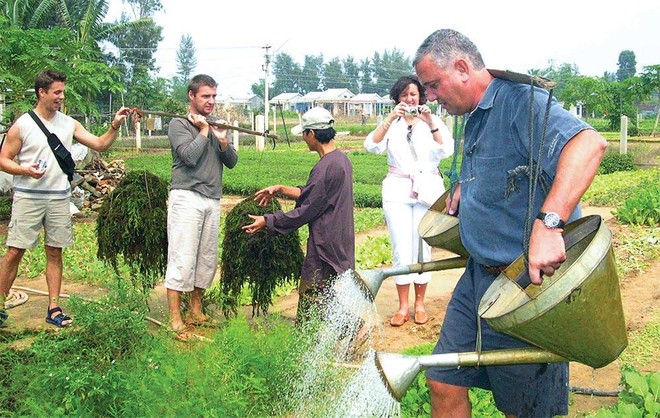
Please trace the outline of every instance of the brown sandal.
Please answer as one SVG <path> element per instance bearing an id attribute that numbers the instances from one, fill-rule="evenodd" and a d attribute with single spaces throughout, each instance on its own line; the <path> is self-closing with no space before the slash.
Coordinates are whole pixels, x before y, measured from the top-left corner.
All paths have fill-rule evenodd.
<path id="1" fill-rule="evenodd" d="M 414 322 L 417 324 L 424 324 L 428 322 L 429 320 L 429 316 L 426 311 L 416 311 L 414 317 Z"/>
<path id="2" fill-rule="evenodd" d="M 403 324 L 409 320 L 409 315 L 407 312 L 405 315 L 400 313 L 401 312 L 396 312 L 390 321 L 390 325 L 394 327 L 398 327 L 403 325 Z"/>

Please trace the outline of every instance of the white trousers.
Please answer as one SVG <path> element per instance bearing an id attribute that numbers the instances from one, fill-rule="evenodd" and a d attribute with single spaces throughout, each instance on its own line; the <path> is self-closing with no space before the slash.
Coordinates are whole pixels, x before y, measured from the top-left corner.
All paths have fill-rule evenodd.
<path id="1" fill-rule="evenodd" d="M 393 266 L 416 264 L 419 262 L 419 251 L 420 237 L 418 231 L 418 227 L 422 218 L 429 208 L 419 203 L 404 203 L 388 201 L 383 201 L 383 207 L 388 229 L 393 248 Z M 404 285 L 413 282 L 417 284 L 424 284 L 429 282 L 431 275 L 430 271 L 421 274 L 413 273 L 405 275 L 393 276 L 394 281 L 398 285 Z M 426 262 L 431 261 L 431 247 L 422 240 L 422 261 Z"/>
<path id="2" fill-rule="evenodd" d="M 220 218 L 220 200 L 208 198 L 194 191 L 174 189 L 170 191 L 168 207 L 168 260 L 164 286 L 168 289 L 184 292 L 189 292 L 196 288 L 207 289 L 212 283 L 218 265 L 218 237 Z"/>

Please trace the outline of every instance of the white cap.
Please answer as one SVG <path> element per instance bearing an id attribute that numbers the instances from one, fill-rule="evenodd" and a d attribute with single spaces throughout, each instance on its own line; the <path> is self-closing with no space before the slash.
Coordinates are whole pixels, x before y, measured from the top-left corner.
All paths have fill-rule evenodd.
<path id="1" fill-rule="evenodd" d="M 335 121 L 329 111 L 321 107 L 314 107 L 303 114 L 301 124 L 295 126 L 291 129 L 291 133 L 295 135 L 300 135 L 304 130 L 311 129 L 327 129 L 333 127 Z"/>

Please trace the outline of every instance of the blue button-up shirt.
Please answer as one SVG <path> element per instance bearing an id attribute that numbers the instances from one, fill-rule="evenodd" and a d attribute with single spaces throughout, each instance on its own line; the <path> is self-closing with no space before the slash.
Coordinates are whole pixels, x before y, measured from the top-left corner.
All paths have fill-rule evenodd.
<path id="1" fill-rule="evenodd" d="M 496 78 L 492 81 L 478 105 L 468 118 L 465 129 L 465 142 L 461 172 L 460 229 L 462 243 L 474 259 L 480 264 L 493 265 L 507 265 L 523 253 L 525 223 L 528 215 L 529 194 L 530 116 L 530 86 L 511 82 Z M 564 146 L 578 133 L 591 127 L 562 108 L 553 98 L 540 158 L 542 168 L 533 201 L 532 217 L 536 216 L 548 193 L 554 179 L 560 154 Z M 539 158 L 539 145 L 545 118 L 548 95 L 546 90 L 534 88 L 533 113 L 533 142 L 531 150 L 535 165 Z M 579 218 L 581 214 L 578 206 L 571 216 L 571 220 Z"/>

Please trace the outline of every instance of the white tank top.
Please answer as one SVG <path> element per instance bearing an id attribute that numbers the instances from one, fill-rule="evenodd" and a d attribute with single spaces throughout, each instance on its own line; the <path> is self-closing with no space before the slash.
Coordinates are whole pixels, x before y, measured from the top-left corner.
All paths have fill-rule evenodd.
<path id="1" fill-rule="evenodd" d="M 21 149 L 17 156 L 17 164 L 26 165 L 38 162 L 40 160 L 45 160 L 47 165 L 45 173 L 39 180 L 28 176 L 14 176 L 13 183 L 13 190 L 15 195 L 25 198 L 39 199 L 68 198 L 71 192 L 70 185 L 67 177 L 60 167 L 51 149 L 48 144 L 46 136 L 29 114 L 25 113 L 14 122 L 18 125 L 22 144 Z M 74 119 L 58 111 L 49 122 L 41 118 L 45 126 L 51 133 L 55 133 L 66 148 L 71 150 L 75 126 Z"/>

